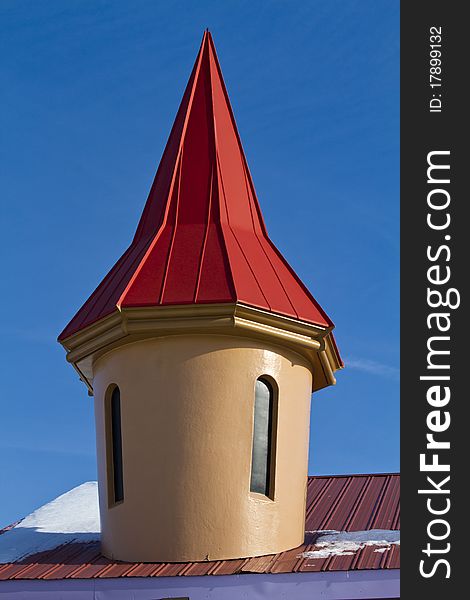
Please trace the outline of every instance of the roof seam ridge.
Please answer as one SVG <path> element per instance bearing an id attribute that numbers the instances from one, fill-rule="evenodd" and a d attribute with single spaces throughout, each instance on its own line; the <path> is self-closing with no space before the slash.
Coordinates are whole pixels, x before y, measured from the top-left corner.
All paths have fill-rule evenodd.
<path id="1" fill-rule="evenodd" d="M 113 268 L 111 272 L 109 273 L 110 277 L 103 280 L 88 299 L 83 306 L 72 319 L 64 330 L 64 332 L 68 329 L 71 323 L 80 315 L 83 309 L 84 313 L 79 322 L 73 330 L 79 330 L 87 319 L 92 311 L 104 294 L 118 272 L 132 253 L 132 243 L 124 252 Z M 130 266 L 125 272 L 126 274 L 130 271 Z M 125 275 L 123 275 L 119 281 L 120 284 Z M 89 306 L 86 306 L 88 302 L 90 302 Z M 131 262 L 133 266 L 135 261 Z M 61 337 L 63 332 L 58 336 Z"/>
<path id="2" fill-rule="evenodd" d="M 309 508 L 307 510 L 307 518 L 312 514 L 314 509 L 320 502 L 323 497 L 326 493 L 327 489 L 332 485 L 332 480 L 328 480 L 327 482 L 320 491 L 318 495 L 313 499 L 311 504 Z"/>
<path id="3" fill-rule="evenodd" d="M 226 102 L 227 107 L 229 112 L 231 123 L 236 136 L 240 152 L 242 158 L 242 162 L 245 166 L 249 174 L 249 170 L 240 136 L 238 130 L 235 118 L 231 105 L 222 72 L 217 56 L 214 45 L 212 39 L 210 39 L 211 47 L 214 58 L 214 62 L 222 85 L 221 86 Z M 266 233 L 266 229 L 263 217 L 261 211 L 259 210 L 259 215 L 261 224 Z M 251 180 L 251 174 L 250 177 Z"/>
<path id="4" fill-rule="evenodd" d="M 350 526 L 351 522 L 355 519 L 356 515 L 356 511 L 359 506 L 362 502 L 364 498 L 372 483 L 372 479 L 368 478 L 363 484 L 355 501 L 352 508 L 350 513 L 345 523 L 345 528 Z"/>
<path id="5" fill-rule="evenodd" d="M 322 525 L 321 529 L 323 529 L 337 508 L 339 504 L 345 496 L 347 490 L 351 483 L 351 479 L 348 477 L 348 481 L 342 486 L 337 495 L 334 499 L 329 509 L 325 515 L 322 521 L 321 520 Z"/>
<path id="6" fill-rule="evenodd" d="M 73 569 L 72 570 L 66 577 L 67 579 L 71 579 L 75 578 L 75 575 L 88 566 L 92 566 L 94 560 L 95 560 L 101 556 L 101 552 L 99 550 L 96 554 L 91 557 L 89 561 L 81 565 L 77 565 L 77 567 Z"/>
<path id="7" fill-rule="evenodd" d="M 329 327 L 334 327 L 334 324 L 327 314 L 321 306 L 319 302 L 315 299 L 307 287 L 302 281 L 295 271 L 288 262 L 272 241 L 267 235 L 266 240 L 293 277 L 297 282 L 306 295 L 308 299 L 312 302 Z"/>
<path id="8" fill-rule="evenodd" d="M 146 211 L 148 203 L 156 187 L 159 174 L 161 170 L 166 153 L 169 148 L 171 139 L 177 128 L 178 116 L 183 112 L 184 100 L 190 85 L 191 86 L 185 109 L 187 115 L 191 101 L 191 92 L 193 88 L 197 73 L 198 60 L 202 50 L 204 41 L 204 35 L 192 70 L 179 107 L 166 144 L 164 148 L 163 153 L 150 189 L 145 207 L 133 239 L 134 242 L 142 229 L 145 229 L 145 226 L 148 220 L 148 212 Z M 173 169 L 174 170 L 177 163 L 182 138 L 184 129 L 184 120 L 180 134 L 180 140 L 176 154 Z"/>
<path id="9" fill-rule="evenodd" d="M 198 270 L 194 295 L 194 302 L 196 303 L 199 292 L 202 270 L 209 231 L 210 223 L 210 218 L 212 210 L 213 181 L 214 175 L 214 165 L 212 161 L 210 173 L 209 194 L 207 209 L 207 216 L 205 226 L 204 236 L 199 259 Z M 209 75 L 207 84 L 209 88 L 208 99 L 206 96 L 206 111 L 211 114 L 208 119 L 209 123 L 212 123 L 212 129 L 211 131 L 214 154 L 216 151 L 215 120 L 212 95 L 212 86 L 211 69 L 209 52 L 209 48 L 207 48 L 207 59 Z M 203 89 L 206 93 L 207 89 Z"/>
<path id="10" fill-rule="evenodd" d="M 389 488 L 391 488 L 391 493 L 386 495 L 384 493 L 384 497 L 382 501 L 382 505 L 381 508 L 383 513 L 387 509 L 394 506 L 397 495 L 397 491 L 396 486 L 393 485 L 392 479 L 388 476 L 387 480 Z M 393 513 L 395 516 L 396 509 Z M 390 525 L 389 521 L 387 524 Z M 392 522 L 393 524 L 393 517 Z"/>
<path id="11" fill-rule="evenodd" d="M 299 315 L 290 298 L 282 282 L 280 277 L 263 245 L 262 240 L 259 236 L 256 228 L 255 223 L 253 212 L 253 199 L 250 195 L 248 185 L 246 168 L 244 168 L 243 171 L 245 187 L 247 194 L 250 211 L 253 227 L 255 237 L 273 272 L 275 277 L 278 281 L 293 312 L 296 316 L 297 319 L 300 319 L 300 315 Z M 255 203 L 258 203 L 257 198 Z M 244 163 L 243 159 L 241 163 Z"/>
<path id="12" fill-rule="evenodd" d="M 218 176 L 222 179 L 222 175 L 220 171 L 218 147 L 217 124 L 214 107 L 214 102 L 212 80 L 212 64 L 209 55 L 209 78 L 211 91 L 210 98 L 210 104 L 212 111 L 213 136 L 215 161 L 214 177 L 213 181 L 214 185 L 214 190 L 217 190 L 217 202 L 214 203 L 214 208 L 218 209 L 218 215 L 219 221 L 218 226 L 224 250 L 224 259 L 228 260 L 228 265 L 224 262 L 225 272 L 230 281 L 229 286 L 231 289 L 231 296 L 237 302 L 238 296 L 234 277 L 228 256 L 229 256 L 226 239 L 221 217 L 221 190 L 219 185 Z M 227 215 L 227 223 L 228 221 L 228 211 L 226 205 L 225 193 L 222 181 L 222 194 L 224 197 L 224 202 Z M 209 35 L 209 40 L 215 63 L 216 57 Z"/>
<path id="13" fill-rule="evenodd" d="M 181 152 L 176 173 L 176 176 L 178 180 L 176 197 L 175 202 L 175 220 L 172 232 L 171 239 L 165 264 L 165 269 L 159 297 L 157 303 L 162 305 L 168 278 L 169 267 L 171 260 L 177 228 L 179 209 L 179 205 L 181 181 L 181 177 L 183 157 L 183 148 L 181 148 Z"/>
<path id="14" fill-rule="evenodd" d="M 152 242 L 151 246 L 147 251 L 128 285 L 118 301 L 118 307 L 122 304 L 127 294 L 146 260 L 151 249 L 153 249 L 163 230 L 168 218 L 169 209 L 171 202 L 176 174 L 181 166 L 182 160 L 183 146 L 195 93 L 197 80 L 200 70 L 202 61 L 203 49 L 202 44 L 198 55 L 197 62 L 191 89 L 189 96 L 187 108 L 181 132 L 176 160 L 169 191 L 167 197 L 167 203 L 165 209 L 165 213 L 160 227 Z M 163 293 L 165 281 L 163 281 L 160 297 L 163 298 Z M 168 267 L 170 258 L 168 258 L 166 265 Z M 175 217 L 175 231 L 176 229 L 176 219 Z M 177 199 L 179 201 L 179 192 Z"/>
<path id="15" fill-rule="evenodd" d="M 199 292 L 200 284 L 202 273 L 203 264 L 205 256 L 205 251 L 209 232 L 210 222 L 210 216 L 212 208 L 212 200 L 213 178 L 213 166 L 211 167 L 210 180 L 209 192 L 208 207 L 207 218 L 205 226 L 204 236 L 199 259 L 197 276 L 195 289 L 193 298 L 195 303 L 197 303 L 197 299 Z"/>
<path id="16" fill-rule="evenodd" d="M 386 492 L 388 489 L 391 479 L 388 475 L 385 479 L 375 503 L 368 522 L 368 529 L 372 529 L 373 524 L 376 522 L 378 511 L 379 513 L 379 508 L 381 504 Z"/>
<path id="17" fill-rule="evenodd" d="M 121 294 L 116 304 L 117 308 L 120 309 L 124 302 L 126 297 L 140 273 L 149 256 L 160 238 L 167 225 L 168 216 L 171 204 L 171 200 L 170 194 L 173 192 L 173 176 L 168 196 L 170 199 L 167 203 L 161 225 L 155 235 L 150 237 L 150 240 L 143 255 L 140 259 L 138 265 L 124 290 Z M 179 158 L 177 158 L 176 165 L 179 165 Z M 132 263 L 134 265 L 137 260 Z"/>
<path id="18" fill-rule="evenodd" d="M 228 213 L 226 196 L 225 191 L 222 172 L 220 165 L 218 152 L 216 152 L 218 172 L 222 186 L 222 190 L 227 216 L 227 224 L 238 247 L 251 273 L 254 280 L 270 311 L 272 311 L 272 308 L 261 287 L 251 266 L 250 262 L 247 258 L 241 244 L 237 237 L 233 228 L 230 223 L 229 213 Z M 222 226 L 222 232 L 223 230 L 223 224 Z"/>
<path id="19" fill-rule="evenodd" d="M 392 529 L 398 529 L 398 523 L 400 519 L 400 491 L 399 487 L 395 483 L 395 488 L 396 488 L 395 492 L 394 497 L 396 497 L 396 504 L 392 519 L 391 518 L 392 525 Z"/>

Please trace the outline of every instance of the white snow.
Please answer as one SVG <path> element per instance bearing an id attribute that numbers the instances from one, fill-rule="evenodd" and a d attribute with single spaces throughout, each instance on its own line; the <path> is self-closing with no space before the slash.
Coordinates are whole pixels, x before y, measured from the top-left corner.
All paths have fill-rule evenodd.
<path id="1" fill-rule="evenodd" d="M 400 531 L 394 530 L 384 530 L 374 530 L 345 532 L 346 531 L 325 530 L 309 532 L 310 533 L 318 533 L 319 535 L 314 544 L 316 549 L 312 551 L 308 551 L 301 554 L 302 558 L 326 558 L 333 555 L 352 555 L 358 550 L 366 546 L 374 546 L 374 552 L 378 552 L 382 553 L 389 549 L 393 544 L 400 544 Z"/>
<path id="2" fill-rule="evenodd" d="M 100 539 L 100 525 L 97 482 L 86 482 L 46 504 L 32 513 L 11 529 L 0 535 L 0 563 L 14 562 L 34 553 L 52 549 L 62 544 L 74 541 L 81 542 L 96 541 Z M 400 544 L 400 531 L 392 530 L 374 530 L 349 532 L 330 530 L 322 530 L 308 533 L 317 533 L 318 537 L 315 543 L 315 550 L 302 553 L 303 558 L 324 558 L 334 555 L 349 555 L 366 546 L 374 546 L 374 551 L 383 553 L 394 544 Z"/>
<path id="3" fill-rule="evenodd" d="M 20 522 L 13 528 L 0 535 L 0 563 L 14 562 L 34 553 L 52 549 L 62 544 L 73 541 L 82 542 L 100 540 L 100 525 L 97 482 L 87 482 L 60 496 L 36 510 Z"/>

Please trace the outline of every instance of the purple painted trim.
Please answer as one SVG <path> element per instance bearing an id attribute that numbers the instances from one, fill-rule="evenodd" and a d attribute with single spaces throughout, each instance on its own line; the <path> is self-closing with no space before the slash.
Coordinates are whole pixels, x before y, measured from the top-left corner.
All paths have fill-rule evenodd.
<path id="1" fill-rule="evenodd" d="M 257 600 L 265 598 L 271 600 L 311 600 L 318 597 L 324 600 L 354 600 L 399 598 L 399 570 L 357 570 L 359 571 L 275 574 L 249 574 L 222 576 L 93 579 L 81 580 L 76 579 L 56 580 L 12 580 L 0 582 L 0 600 L 12 598 L 16 600 L 95 600 L 157 600 L 175 597 L 187 597 L 191 600 L 239 600 L 243 598 Z"/>

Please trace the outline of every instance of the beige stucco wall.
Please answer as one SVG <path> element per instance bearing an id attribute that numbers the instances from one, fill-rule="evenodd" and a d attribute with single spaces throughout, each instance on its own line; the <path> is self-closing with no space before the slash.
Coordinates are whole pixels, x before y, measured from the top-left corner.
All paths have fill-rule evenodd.
<path id="1" fill-rule="evenodd" d="M 103 552 L 109 557 L 132 561 L 178 561 L 235 558 L 274 553 L 301 545 L 304 535 L 310 400 L 312 377 L 307 362 L 292 351 L 247 339 L 220 335 L 178 335 L 136 342 L 111 351 L 97 360 L 94 366 L 94 381 L 98 466 Z M 249 492 L 255 381 L 262 375 L 268 375 L 276 381 L 279 389 L 274 500 Z M 118 384 L 121 392 L 124 498 L 121 504 L 109 507 L 107 486 L 104 400 L 109 384 Z"/>

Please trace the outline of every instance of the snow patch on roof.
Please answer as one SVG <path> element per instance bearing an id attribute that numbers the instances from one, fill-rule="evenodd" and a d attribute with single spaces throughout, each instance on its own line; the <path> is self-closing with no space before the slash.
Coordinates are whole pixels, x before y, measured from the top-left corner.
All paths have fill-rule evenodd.
<path id="1" fill-rule="evenodd" d="M 97 482 L 86 482 L 51 501 L 33 512 L 14 527 L 4 532 L 0 537 L 0 563 L 14 562 L 34 553 L 52 549 L 58 546 L 72 541 L 83 542 L 100 540 L 100 524 Z"/>
<path id="2" fill-rule="evenodd" d="M 357 551 L 366 546 L 375 546 L 374 552 L 378 552 L 382 553 L 389 549 L 393 544 L 400 544 L 400 530 L 387 530 L 371 529 L 373 530 L 347 532 L 343 531 L 329 530 L 321 530 L 308 533 L 317 533 L 318 537 L 314 544 L 315 550 L 305 552 L 300 555 L 304 558 L 326 558 L 333 555 L 352 555 Z"/>
<path id="3" fill-rule="evenodd" d="M 16 562 L 32 554 L 53 549 L 63 544 L 74 541 L 79 542 L 99 541 L 101 528 L 100 524 L 97 482 L 86 482 L 46 504 L 32 513 L 12 528 L 0 535 L 0 563 Z M 301 553 L 301 558 L 326 558 L 333 555 L 351 555 L 365 546 L 374 546 L 374 552 L 384 553 L 394 544 L 400 544 L 400 530 L 374 530 L 348 532 L 332 530 L 319 530 L 307 532 L 318 534 L 313 550 Z"/>

